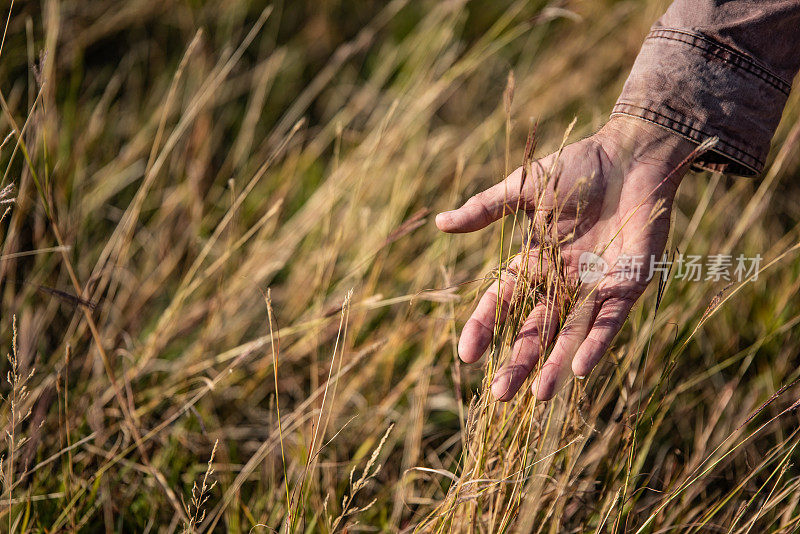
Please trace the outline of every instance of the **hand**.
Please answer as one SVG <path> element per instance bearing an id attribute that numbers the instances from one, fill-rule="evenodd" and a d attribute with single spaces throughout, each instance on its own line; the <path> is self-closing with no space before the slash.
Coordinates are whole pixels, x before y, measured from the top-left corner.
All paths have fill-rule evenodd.
<path id="1" fill-rule="evenodd" d="M 584 377 L 593 369 L 623 325 L 633 305 L 647 287 L 651 255 L 660 259 L 668 238 L 672 205 L 679 184 L 688 167 L 688 162 L 696 145 L 658 126 L 635 118 L 614 117 L 595 135 L 565 147 L 560 155 L 552 154 L 533 164 L 523 180 L 522 168 L 518 169 L 502 182 L 471 198 L 459 209 L 439 214 L 435 221 L 440 230 L 453 233 L 472 232 L 483 228 L 519 207 L 538 224 L 552 224 L 567 276 L 578 285 L 581 254 L 592 253 L 599 255 L 608 267 L 595 281 L 585 277 L 579 288 L 579 298 L 558 333 L 559 318 L 546 303 L 538 302 L 522 324 L 507 362 L 497 373 L 492 384 L 492 394 L 501 401 L 510 400 L 537 366 L 538 360 L 558 334 L 549 356 L 530 387 L 539 400 L 551 399 L 568 375 L 570 367 L 576 376 Z M 516 279 L 512 272 L 501 273 L 501 281 L 490 286 L 463 328 L 458 347 L 459 357 L 468 364 L 478 361 L 492 341 L 499 293 L 501 301 L 499 320 L 504 321 L 510 305 Z M 625 258 L 638 258 L 643 265 L 640 276 L 623 276 Z"/>

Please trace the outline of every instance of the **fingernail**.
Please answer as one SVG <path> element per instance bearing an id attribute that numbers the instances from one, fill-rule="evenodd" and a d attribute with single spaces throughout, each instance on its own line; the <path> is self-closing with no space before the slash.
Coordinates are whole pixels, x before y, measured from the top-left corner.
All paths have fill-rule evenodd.
<path id="1" fill-rule="evenodd" d="M 508 383 L 509 381 L 507 376 L 503 375 L 501 376 L 497 376 L 492 382 L 491 387 L 491 391 L 494 397 L 499 399 L 505 394 L 508 388 Z"/>
<path id="2" fill-rule="evenodd" d="M 584 380 L 586 377 L 586 375 L 575 375 L 575 379 L 576 378 L 580 380 Z"/>
<path id="3" fill-rule="evenodd" d="M 538 393 L 538 389 L 539 379 L 537 376 L 531 383 L 530 387 L 531 391 L 534 395 L 535 397 Z"/>

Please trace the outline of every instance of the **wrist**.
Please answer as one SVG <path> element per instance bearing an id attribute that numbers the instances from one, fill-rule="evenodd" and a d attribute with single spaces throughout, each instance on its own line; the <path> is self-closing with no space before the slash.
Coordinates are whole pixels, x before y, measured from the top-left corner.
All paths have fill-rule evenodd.
<path id="1" fill-rule="evenodd" d="M 646 167 L 653 171 L 646 173 L 666 180 L 670 187 L 676 190 L 689 168 L 690 162 L 688 158 L 697 145 L 674 132 L 648 121 L 632 117 L 618 115 L 611 118 L 596 135 L 604 150 L 615 165 L 624 170 L 626 175 L 635 168 Z"/>

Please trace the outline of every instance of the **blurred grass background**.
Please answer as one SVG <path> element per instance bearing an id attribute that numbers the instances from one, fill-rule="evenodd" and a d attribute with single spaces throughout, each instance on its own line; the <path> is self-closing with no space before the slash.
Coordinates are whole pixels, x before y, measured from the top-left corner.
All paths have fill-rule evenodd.
<path id="1" fill-rule="evenodd" d="M 540 156 L 557 147 L 569 122 L 577 118 L 571 141 L 592 133 L 605 121 L 647 29 L 666 7 L 665 1 L 412 1 L 226 2 L 134 0 L 125 3 L 44 0 L 3 5 L 3 23 L 10 12 L 0 57 L 2 183 L 14 186 L 0 229 L 0 339 L 4 352 L 2 422 L 6 439 L 0 519 L 3 531 L 251 531 L 625 531 L 793 531 L 800 521 L 797 414 L 800 339 L 798 191 L 798 95 L 790 99 L 765 176 L 754 181 L 691 173 L 678 194 L 672 251 L 781 258 L 745 285 L 670 280 L 657 311 L 655 290 L 647 294 L 605 360 L 585 384 L 570 384 L 554 401 L 533 407 L 524 419 L 533 436 L 527 464 L 499 437 L 479 479 L 464 470 L 473 400 L 481 392 L 482 368 L 457 364 L 454 343 L 485 276 L 496 267 L 501 225 L 470 236 L 438 234 L 428 214 L 450 208 L 502 177 L 521 160 L 526 134 L 537 120 Z M 513 70 L 515 86 L 508 133 L 502 98 Z M 528 393 L 502 409 L 503 421 L 531 403 Z"/>

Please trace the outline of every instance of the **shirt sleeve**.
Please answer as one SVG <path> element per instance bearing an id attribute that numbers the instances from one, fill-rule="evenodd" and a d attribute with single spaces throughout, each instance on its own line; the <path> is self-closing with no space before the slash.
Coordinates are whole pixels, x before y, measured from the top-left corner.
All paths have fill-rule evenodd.
<path id="1" fill-rule="evenodd" d="M 800 66 L 800 0 L 676 0 L 648 34 L 611 115 L 626 115 L 653 122 L 697 143 L 715 135 L 720 139 L 715 147 L 695 162 L 699 168 L 747 176 L 757 175 L 763 170 L 771 139 L 778 125 L 791 88 L 791 83 Z"/>

